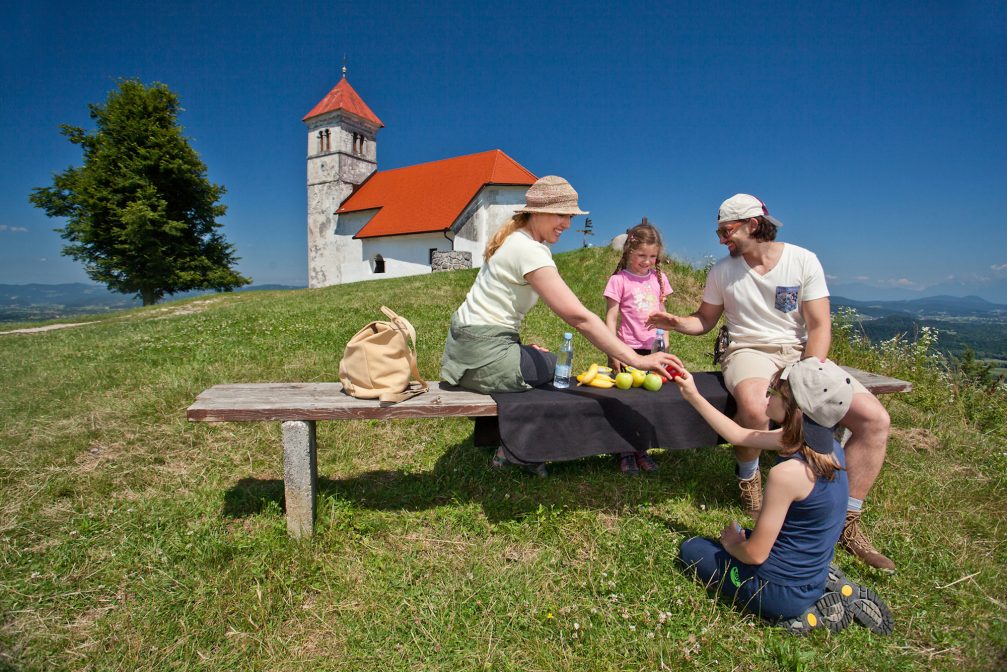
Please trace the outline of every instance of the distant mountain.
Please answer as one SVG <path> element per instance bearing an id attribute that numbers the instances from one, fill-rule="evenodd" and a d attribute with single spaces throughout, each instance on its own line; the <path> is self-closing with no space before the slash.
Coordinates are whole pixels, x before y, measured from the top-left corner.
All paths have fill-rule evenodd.
<path id="1" fill-rule="evenodd" d="M 846 306 L 854 308 L 862 315 L 874 317 L 882 317 L 894 314 L 904 314 L 912 316 L 945 317 L 1007 317 L 1007 305 L 992 303 L 978 296 L 970 296 L 960 297 L 943 295 L 903 300 L 876 300 L 860 301 L 839 296 L 831 296 L 830 303 L 833 307 Z"/>
<path id="2" fill-rule="evenodd" d="M 962 297 L 977 297 L 995 303 L 1007 303 L 1007 279 L 986 279 L 970 281 L 949 281 L 927 287 L 921 290 L 915 290 L 898 287 L 876 287 L 863 283 L 829 284 L 830 291 L 834 294 L 860 301 L 888 301 L 909 300 L 939 296 Z"/>
<path id="3" fill-rule="evenodd" d="M 140 300 L 129 295 L 112 292 L 102 285 L 82 283 L 48 284 L 0 284 L 0 322 L 48 320 L 76 314 L 91 314 L 124 309 L 143 305 Z M 274 284 L 248 286 L 235 291 L 276 290 L 298 289 L 298 287 Z M 215 293 L 211 291 L 193 291 L 174 295 L 165 300 L 168 301 Z"/>

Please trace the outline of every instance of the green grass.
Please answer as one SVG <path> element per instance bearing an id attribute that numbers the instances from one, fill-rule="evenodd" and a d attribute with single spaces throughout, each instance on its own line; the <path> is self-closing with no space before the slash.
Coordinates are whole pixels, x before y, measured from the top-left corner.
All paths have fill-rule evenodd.
<path id="1" fill-rule="evenodd" d="M 0 339 L 0 670 L 676 670 L 863 670 L 998 669 L 1007 665 L 1007 552 L 1005 407 L 1003 395 L 961 387 L 920 350 L 873 349 L 837 331 L 835 350 L 843 362 L 914 380 L 916 392 L 884 398 L 895 422 L 887 461 L 864 516 L 874 537 L 900 567 L 897 576 L 878 576 L 839 551 L 836 559 L 852 577 L 870 584 L 892 605 L 896 634 L 882 639 L 861 628 L 796 640 L 716 602 L 673 566 L 678 543 L 691 534 L 713 534 L 739 515 L 730 451 L 720 448 L 655 454 L 662 470 L 658 478 L 625 479 L 608 458 L 556 464 L 548 480 L 488 469 L 489 455 L 472 445 L 472 423 L 464 419 L 319 423 L 320 499 L 316 534 L 311 541 L 292 541 L 285 532 L 279 427 L 272 423 L 189 424 L 184 410 L 204 388 L 223 382 L 336 380 L 343 344 L 385 304 L 412 320 L 419 333 L 419 367 L 426 378 L 436 378 L 447 322 L 475 277 L 470 271 L 297 291 L 228 294 L 118 313 L 77 328 Z M 557 255 L 560 271 L 589 307 L 601 313 L 603 286 L 616 261 L 611 252 L 598 248 Z M 703 275 L 685 267 L 671 268 L 673 309 L 689 313 L 698 303 Z M 566 327 L 541 304 L 526 319 L 525 339 L 556 347 Z M 693 368 L 708 368 L 713 334 L 697 339 L 674 337 L 670 346 Z M 577 336 L 577 367 L 602 358 Z"/>

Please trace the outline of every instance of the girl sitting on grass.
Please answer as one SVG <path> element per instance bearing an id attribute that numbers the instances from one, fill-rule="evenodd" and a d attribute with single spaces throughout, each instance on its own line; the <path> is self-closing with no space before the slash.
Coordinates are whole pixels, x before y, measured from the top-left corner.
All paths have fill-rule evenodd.
<path id="1" fill-rule="evenodd" d="M 679 560 L 685 568 L 694 570 L 698 579 L 742 609 L 781 624 L 789 631 L 800 635 L 820 626 L 837 633 L 854 619 L 877 633 L 891 633 L 892 619 L 887 607 L 873 592 L 849 582 L 830 562 L 844 524 L 848 487 L 843 449 L 834 436 L 834 427 L 847 412 L 854 393 L 849 375 L 833 362 L 810 357 L 781 370 L 772 378 L 767 394 L 767 414 L 781 429 L 766 431 L 743 428 L 714 408 L 698 393 L 692 376 L 685 372 L 675 379 L 683 396 L 721 437 L 733 444 L 777 451 L 779 461 L 769 472 L 762 508 L 753 531 L 743 530 L 736 521 L 723 528 L 719 543 L 698 537 L 685 540 L 680 547 Z"/>

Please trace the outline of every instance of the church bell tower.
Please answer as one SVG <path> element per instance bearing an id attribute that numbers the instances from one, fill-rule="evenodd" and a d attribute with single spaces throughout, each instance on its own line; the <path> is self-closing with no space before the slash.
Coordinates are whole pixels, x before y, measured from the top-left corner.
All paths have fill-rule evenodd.
<path id="1" fill-rule="evenodd" d="M 308 236 L 308 286 L 312 288 L 340 283 L 340 269 L 343 262 L 342 243 L 337 233 L 338 217 L 335 213 L 345 199 L 377 169 L 376 134 L 384 125 L 350 85 L 346 78 L 344 66 L 342 80 L 301 120 L 307 125 L 307 214 Z"/>

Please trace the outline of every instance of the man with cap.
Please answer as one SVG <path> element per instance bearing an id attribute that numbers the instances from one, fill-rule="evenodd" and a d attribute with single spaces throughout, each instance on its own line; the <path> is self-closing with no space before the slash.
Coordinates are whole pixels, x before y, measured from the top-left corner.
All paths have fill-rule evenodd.
<path id="1" fill-rule="evenodd" d="M 725 383 L 737 402 L 736 422 L 750 429 L 767 429 L 766 394 L 770 378 L 780 368 L 806 358 L 826 359 L 831 345 L 831 329 L 829 295 L 822 266 L 813 252 L 775 239 L 782 222 L 771 216 L 762 200 L 747 194 L 737 194 L 720 205 L 716 234 L 730 254 L 711 267 L 700 307 L 688 317 L 656 312 L 648 321 L 649 326 L 670 329 L 689 335 L 702 335 L 715 327 L 723 313 L 730 342 L 721 360 Z M 860 520 L 862 504 L 879 473 L 885 457 L 890 420 L 882 404 L 854 378 L 855 396 L 840 424 L 852 433 L 845 447 L 850 493 L 841 546 L 873 567 L 890 572 L 896 568 L 893 562 L 876 549 L 864 532 Z M 762 481 L 759 469 L 759 449 L 736 445 L 737 474 L 743 506 L 755 518 L 762 508 Z"/>

